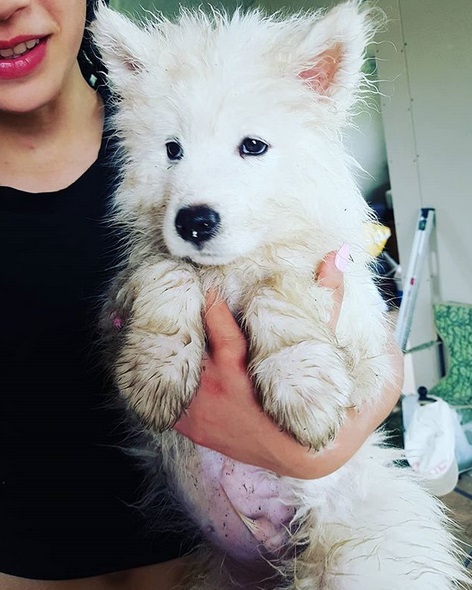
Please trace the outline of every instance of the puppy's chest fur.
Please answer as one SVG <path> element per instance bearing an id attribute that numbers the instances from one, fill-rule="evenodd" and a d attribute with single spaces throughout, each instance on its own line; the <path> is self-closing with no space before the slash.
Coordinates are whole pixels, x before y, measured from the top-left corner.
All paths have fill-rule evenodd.
<path id="1" fill-rule="evenodd" d="M 287 245 L 279 248 L 265 248 L 263 252 L 238 260 L 233 264 L 215 267 L 194 267 L 204 293 L 211 289 L 216 289 L 225 300 L 235 316 L 243 312 L 257 291 L 264 288 L 279 290 L 285 290 L 285 286 L 291 284 L 294 292 L 293 294 L 298 300 L 300 292 L 307 291 L 307 287 L 313 283 L 318 265 L 321 259 L 317 260 L 316 254 L 306 248 L 300 251 L 292 250 Z M 290 291 L 286 294 L 290 296 Z"/>

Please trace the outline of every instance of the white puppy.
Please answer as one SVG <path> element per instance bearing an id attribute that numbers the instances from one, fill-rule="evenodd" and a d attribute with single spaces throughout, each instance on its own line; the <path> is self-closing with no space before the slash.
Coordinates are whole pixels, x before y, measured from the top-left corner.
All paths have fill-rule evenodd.
<path id="1" fill-rule="evenodd" d="M 422 490 L 408 471 L 394 464 L 397 453 L 380 447 L 374 435 L 348 464 L 328 477 L 307 483 L 236 463 L 215 452 L 197 447 L 170 429 L 198 389 L 205 338 L 202 319 L 205 291 L 216 287 L 242 324 L 249 341 L 250 369 L 265 412 L 303 444 L 319 450 L 333 440 L 349 406 L 364 406 L 376 400 L 389 373 L 389 359 L 385 354 L 386 322 L 380 297 L 370 274 L 364 227 L 371 214 L 353 179 L 350 160 L 343 148 L 341 131 L 359 94 L 364 51 L 370 32 L 369 16 L 350 1 L 327 13 L 267 18 L 256 12 L 206 16 L 201 12 L 184 12 L 176 23 L 158 18 L 142 28 L 102 6 L 93 31 L 102 54 L 118 101 L 114 121 L 123 149 L 123 178 L 116 195 L 115 217 L 130 232 L 127 265 L 116 279 L 103 319 L 115 344 L 115 374 L 120 391 L 143 422 L 155 433 L 170 484 L 189 514 L 209 539 L 188 588 L 222 589 L 234 586 L 323 590 L 448 590 L 466 579 L 457 559 L 456 547 L 438 503 Z M 332 306 L 331 293 L 313 280 L 313 271 L 328 252 L 339 249 L 343 243 L 351 244 L 342 310 L 335 336 L 327 326 Z M 248 580 L 253 567 L 266 582 Z"/>

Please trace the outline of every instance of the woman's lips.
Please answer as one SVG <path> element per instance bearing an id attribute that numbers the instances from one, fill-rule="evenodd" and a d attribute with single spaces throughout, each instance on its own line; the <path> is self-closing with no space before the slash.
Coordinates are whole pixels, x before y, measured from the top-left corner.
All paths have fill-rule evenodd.
<path id="1" fill-rule="evenodd" d="M 4 43 L 0 43 L 0 80 L 12 80 L 26 76 L 32 73 L 41 63 L 46 55 L 47 41 L 47 37 L 39 38 L 30 38 L 23 39 L 19 38 L 9 41 L 9 47 Z"/>

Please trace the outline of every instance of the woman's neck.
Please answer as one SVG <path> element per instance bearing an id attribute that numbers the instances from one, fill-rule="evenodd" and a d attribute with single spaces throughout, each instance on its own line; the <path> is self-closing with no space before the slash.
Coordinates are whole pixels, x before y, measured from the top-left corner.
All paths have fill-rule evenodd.
<path id="1" fill-rule="evenodd" d="M 103 123 L 103 109 L 100 96 L 85 82 L 77 66 L 63 92 L 53 102 L 34 112 L 24 114 L 0 113 L 0 185 L 7 186 L 34 193 L 57 191 L 68 186 L 84 173 L 96 159 L 100 147 Z"/>

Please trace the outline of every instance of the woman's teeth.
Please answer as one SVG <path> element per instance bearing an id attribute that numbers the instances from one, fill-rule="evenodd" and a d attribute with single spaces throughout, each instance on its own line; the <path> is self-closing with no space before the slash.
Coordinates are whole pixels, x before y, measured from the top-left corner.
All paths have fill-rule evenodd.
<path id="1" fill-rule="evenodd" d="M 12 48 L 0 49 L 0 58 L 5 58 L 18 57 L 22 55 L 36 46 L 41 41 L 38 39 L 33 39 L 18 44 Z"/>

